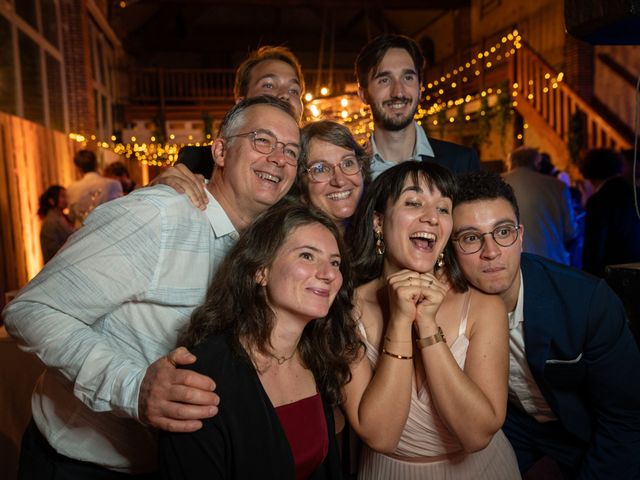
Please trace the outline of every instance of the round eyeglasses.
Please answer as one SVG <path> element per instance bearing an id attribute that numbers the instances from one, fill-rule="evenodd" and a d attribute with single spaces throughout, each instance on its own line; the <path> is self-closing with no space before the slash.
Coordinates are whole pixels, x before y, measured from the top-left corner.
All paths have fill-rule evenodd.
<path id="1" fill-rule="evenodd" d="M 274 134 L 266 130 L 257 130 L 225 137 L 227 139 L 238 137 L 249 137 L 254 150 L 265 155 L 269 155 L 273 153 L 280 144 L 287 163 L 293 166 L 297 166 L 298 160 L 300 153 L 300 146 L 297 144 L 280 142 Z"/>
<path id="2" fill-rule="evenodd" d="M 357 174 L 361 169 L 361 162 L 354 156 L 350 156 L 343 158 L 336 166 L 323 161 L 319 161 L 312 163 L 306 167 L 306 171 L 314 182 L 321 183 L 329 182 L 334 176 L 336 167 L 339 167 L 344 174 L 349 176 Z"/>
<path id="3" fill-rule="evenodd" d="M 483 233 L 479 232 L 465 232 L 453 239 L 458 245 L 462 252 L 469 254 L 478 252 L 484 247 L 486 235 L 491 235 L 496 244 L 502 247 L 508 247 L 514 244 L 518 238 L 519 234 L 520 225 L 504 225 L 495 228 L 493 231 Z"/>

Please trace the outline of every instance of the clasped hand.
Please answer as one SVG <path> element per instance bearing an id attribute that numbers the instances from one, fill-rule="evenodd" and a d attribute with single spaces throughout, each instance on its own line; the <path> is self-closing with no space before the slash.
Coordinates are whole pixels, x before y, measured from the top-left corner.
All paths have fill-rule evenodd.
<path id="1" fill-rule="evenodd" d="M 420 273 L 405 269 L 390 275 L 387 279 L 389 290 L 391 318 L 395 321 L 419 324 L 423 322 L 433 322 L 437 312 L 445 297 L 448 290 L 448 285 L 442 282 L 431 273 Z"/>

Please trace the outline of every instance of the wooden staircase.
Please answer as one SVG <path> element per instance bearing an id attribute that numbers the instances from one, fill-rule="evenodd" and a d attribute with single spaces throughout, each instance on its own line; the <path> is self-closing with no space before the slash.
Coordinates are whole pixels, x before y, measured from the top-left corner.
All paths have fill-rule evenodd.
<path id="1" fill-rule="evenodd" d="M 545 136 L 559 151 L 565 151 L 569 157 L 568 149 L 570 122 L 577 112 L 583 119 L 585 130 L 585 149 L 607 147 L 605 148 L 621 149 L 632 148 L 629 140 L 608 122 L 576 92 L 564 82 L 562 73 L 556 71 L 523 40 L 522 45 L 510 59 L 509 73 L 515 109 L 521 114 L 525 122 Z"/>

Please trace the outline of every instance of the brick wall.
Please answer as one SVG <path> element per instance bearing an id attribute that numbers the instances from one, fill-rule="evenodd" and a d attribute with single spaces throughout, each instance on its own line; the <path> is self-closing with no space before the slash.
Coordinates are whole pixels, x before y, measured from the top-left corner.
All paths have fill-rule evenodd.
<path id="1" fill-rule="evenodd" d="M 92 83 L 91 58 L 89 30 L 89 17 L 84 0 L 60 0 L 60 6 L 62 22 L 63 49 L 65 60 L 65 75 L 68 93 L 67 98 L 69 113 L 69 125 L 70 131 L 86 134 L 92 134 L 96 132 L 95 107 Z"/>

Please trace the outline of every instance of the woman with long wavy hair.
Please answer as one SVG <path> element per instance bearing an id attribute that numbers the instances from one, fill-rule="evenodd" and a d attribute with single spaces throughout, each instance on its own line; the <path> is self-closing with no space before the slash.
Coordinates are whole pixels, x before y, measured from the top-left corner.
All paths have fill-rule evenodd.
<path id="1" fill-rule="evenodd" d="M 324 479 L 341 478 L 333 424 L 332 407 L 342 401 L 342 388 L 350 379 L 350 365 L 362 350 L 351 315 L 352 280 L 350 267 L 338 227 L 323 213 L 309 209 L 298 202 L 283 201 L 263 214 L 242 234 L 214 277 L 204 304 L 194 311 L 190 324 L 180 339 L 199 359 L 191 368 L 216 380 L 220 403 L 218 416 L 204 421 L 203 429 L 193 433 L 163 433 L 160 442 L 160 469 L 166 478 L 201 478 Z"/>

